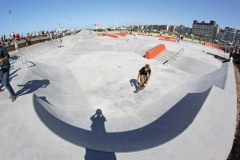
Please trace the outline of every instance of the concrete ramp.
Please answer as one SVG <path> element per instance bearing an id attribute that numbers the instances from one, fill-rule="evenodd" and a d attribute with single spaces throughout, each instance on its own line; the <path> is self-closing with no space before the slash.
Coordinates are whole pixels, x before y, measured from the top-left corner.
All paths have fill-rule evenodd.
<path id="1" fill-rule="evenodd" d="M 39 44 L 32 46 L 26 48 L 18 52 L 20 53 L 17 54 L 21 54 L 25 56 L 26 56 L 27 60 L 32 60 L 49 52 L 50 51 L 51 51 L 58 48 L 58 41 L 54 40 L 55 41 L 47 41 L 43 43 L 40 46 Z"/>
<path id="2" fill-rule="evenodd" d="M 149 60 L 143 57 L 147 50 L 159 44 L 159 39 L 151 36 L 133 36 L 129 35 L 115 39 L 107 37 L 98 37 L 89 31 L 83 31 L 76 35 L 63 38 L 64 47 L 59 48 L 54 46 L 59 42 L 53 41 L 30 47 L 20 52 L 33 64 L 28 68 L 18 60 L 16 56 L 11 58 L 11 83 L 18 95 L 17 99 L 13 104 L 8 98 L 8 92 L 0 93 L 0 142 L 0 154 L 3 159 L 19 160 L 86 159 L 88 153 L 94 154 L 98 153 L 109 154 L 111 159 L 100 155 L 97 159 L 112 160 L 156 160 L 160 159 L 169 160 L 208 160 L 213 159 L 226 160 L 232 146 L 235 131 L 237 107 L 236 90 L 233 63 L 223 63 L 207 53 L 219 54 L 220 50 L 189 42 L 171 43 L 173 42 L 162 41 L 169 52 L 177 52 L 184 47 L 184 54 L 180 56 L 170 65 L 166 67 L 156 60 Z M 136 94 L 132 91 L 136 90 L 138 71 L 146 64 L 150 64 L 152 72 L 150 81 L 145 89 Z"/>
<path id="3" fill-rule="evenodd" d="M 123 132 L 112 133 L 108 133 L 103 129 L 99 131 L 92 131 L 79 128 L 66 123 L 60 120 L 51 114 L 48 110 L 51 106 L 46 102 L 41 99 L 35 95 L 33 97 L 33 101 L 34 107 L 38 116 L 49 129 L 56 134 L 66 140 L 70 142 L 83 147 L 102 151 L 111 152 L 126 152 L 137 151 L 147 149 L 158 146 L 170 141 L 178 136 L 187 129 L 189 125 L 193 122 L 199 111 L 206 100 L 209 93 L 212 89 L 209 89 L 204 92 L 200 93 L 192 93 L 188 94 L 169 110 L 155 121 L 141 128 L 129 131 Z"/>

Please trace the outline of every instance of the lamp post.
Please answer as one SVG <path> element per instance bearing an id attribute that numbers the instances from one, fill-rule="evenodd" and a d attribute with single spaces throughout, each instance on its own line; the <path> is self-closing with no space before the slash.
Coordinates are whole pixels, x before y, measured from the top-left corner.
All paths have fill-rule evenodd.
<path id="1" fill-rule="evenodd" d="M 12 32 L 12 28 L 11 15 L 11 10 L 8 11 L 9 17 L 10 28 L 11 34 Z"/>
<path id="2" fill-rule="evenodd" d="M 58 23 L 58 30 L 61 29 L 61 23 Z"/>

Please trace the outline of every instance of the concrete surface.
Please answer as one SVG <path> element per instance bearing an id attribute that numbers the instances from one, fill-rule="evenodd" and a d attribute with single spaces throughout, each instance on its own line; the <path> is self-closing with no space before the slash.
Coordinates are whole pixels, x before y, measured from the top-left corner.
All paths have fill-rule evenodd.
<path id="1" fill-rule="evenodd" d="M 53 41 L 29 47 L 11 56 L 12 69 L 10 75 L 11 83 L 19 98 L 13 103 L 8 99 L 8 91 L 0 93 L 0 151 L 1 159 L 8 160 L 51 160 L 55 159 L 62 160 L 70 159 L 101 160 L 148 160 L 165 159 L 170 160 L 183 159 L 190 160 L 194 159 L 198 160 L 226 160 L 232 146 L 236 123 L 236 92 L 235 79 L 232 63 L 224 63 L 208 53 L 224 56 L 228 56 L 220 50 L 189 42 L 172 43 L 158 40 L 157 37 L 134 36 L 130 35 L 116 39 L 108 37 L 100 37 L 87 31 L 83 31 L 76 35 L 62 38 L 64 47 L 58 48 L 58 41 Z M 145 51 L 159 44 L 165 44 L 168 51 L 177 52 L 184 47 L 184 53 L 177 58 L 171 65 L 165 66 L 155 59 L 151 60 L 143 58 Z M 138 70 L 147 63 L 151 65 L 152 73 L 150 81 L 145 89 L 138 93 L 134 94 Z M 99 108 L 103 112 L 101 117 L 92 117 Z M 27 61 L 25 65 L 25 57 Z"/>

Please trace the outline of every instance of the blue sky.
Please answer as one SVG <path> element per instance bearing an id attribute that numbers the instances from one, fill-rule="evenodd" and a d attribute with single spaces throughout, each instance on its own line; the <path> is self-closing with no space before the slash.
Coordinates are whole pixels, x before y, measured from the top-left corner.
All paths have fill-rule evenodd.
<path id="1" fill-rule="evenodd" d="M 230 0 L 226 1 L 220 0 L 171 0 L 167 1 L 155 0 L 81 0 L 0 0 L 0 35 L 5 34 L 10 34 L 10 24 L 8 10 L 12 11 L 11 15 L 12 29 L 15 33 L 23 33 L 44 30 L 52 30 L 56 29 L 60 26 L 66 29 L 75 28 L 93 28 L 93 24 L 103 24 L 108 27 L 117 25 L 148 24 L 168 24 L 183 25 L 191 27 L 194 20 L 209 22 L 214 19 L 220 27 L 224 28 L 227 26 L 240 29 L 240 0 Z"/>

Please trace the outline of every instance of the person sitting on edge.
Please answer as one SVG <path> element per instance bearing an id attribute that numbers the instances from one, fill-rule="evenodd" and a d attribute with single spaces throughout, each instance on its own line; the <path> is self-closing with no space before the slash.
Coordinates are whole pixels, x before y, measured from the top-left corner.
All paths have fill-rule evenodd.
<path id="1" fill-rule="evenodd" d="M 150 65 L 148 64 L 146 64 L 144 68 L 143 66 L 139 71 L 137 79 L 138 84 L 139 82 L 138 89 L 140 89 L 141 87 L 145 87 L 145 85 L 147 85 L 150 79 L 151 72 Z M 139 81 L 140 79 L 140 83 Z"/>

